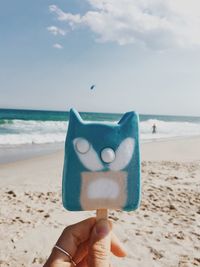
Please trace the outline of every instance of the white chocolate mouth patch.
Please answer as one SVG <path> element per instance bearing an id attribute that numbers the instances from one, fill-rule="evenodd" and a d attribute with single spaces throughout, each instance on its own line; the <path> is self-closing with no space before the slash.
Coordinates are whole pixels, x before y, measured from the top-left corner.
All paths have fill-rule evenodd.
<path id="1" fill-rule="evenodd" d="M 108 198 L 112 199 L 116 199 L 119 195 L 119 184 L 115 181 L 105 178 L 99 178 L 98 180 L 92 181 L 89 184 L 87 190 L 87 194 L 89 199 Z"/>
<path id="2" fill-rule="evenodd" d="M 127 172 L 123 171 L 116 172 L 114 171 L 110 171 L 106 172 L 82 172 L 81 175 L 82 181 L 80 201 L 82 206 L 83 210 L 92 210 L 101 208 L 122 209 L 126 202 L 127 198 Z"/>

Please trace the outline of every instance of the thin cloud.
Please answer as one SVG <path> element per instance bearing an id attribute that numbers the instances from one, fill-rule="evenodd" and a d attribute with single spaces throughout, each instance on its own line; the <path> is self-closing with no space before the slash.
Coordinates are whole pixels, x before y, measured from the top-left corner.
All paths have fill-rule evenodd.
<path id="1" fill-rule="evenodd" d="M 81 18 L 80 14 L 78 14 L 74 15 L 70 13 L 66 13 L 64 12 L 59 8 L 55 5 L 50 5 L 49 8 L 50 12 L 54 13 L 56 14 L 59 21 L 65 21 L 69 23 L 70 24 L 77 23 L 81 23 Z"/>
<path id="2" fill-rule="evenodd" d="M 66 31 L 65 31 L 62 29 L 55 26 L 51 26 L 47 27 L 47 30 L 51 33 L 56 36 L 59 35 L 65 36 L 66 35 Z"/>
<path id="3" fill-rule="evenodd" d="M 54 48 L 59 49 L 63 49 L 63 46 L 61 44 L 57 43 L 56 42 L 53 46 Z"/>
<path id="4" fill-rule="evenodd" d="M 84 15 L 67 13 L 55 5 L 51 5 L 49 8 L 51 12 L 55 14 L 58 20 L 68 24 L 72 30 L 74 30 L 79 27 L 86 27 L 96 34 L 96 41 L 105 43 L 106 42 L 116 42 L 121 45 L 135 43 L 139 43 L 157 49 L 179 46 L 183 47 L 200 45 L 200 0 L 115 0 L 86 0 L 90 6 L 89 10 Z"/>

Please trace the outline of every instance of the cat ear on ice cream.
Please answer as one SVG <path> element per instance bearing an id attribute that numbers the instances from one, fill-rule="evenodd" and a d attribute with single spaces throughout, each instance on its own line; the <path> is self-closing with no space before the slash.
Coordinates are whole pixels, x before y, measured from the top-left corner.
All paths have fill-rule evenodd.
<path id="1" fill-rule="evenodd" d="M 134 121 L 137 122 L 138 122 L 138 114 L 136 112 L 132 111 L 125 113 L 119 121 L 118 124 L 122 127 L 128 127 L 126 126 L 130 127 L 128 126 L 133 125 Z"/>
<path id="2" fill-rule="evenodd" d="M 79 113 L 73 108 L 71 110 L 70 108 L 69 117 L 69 121 L 75 123 L 73 124 L 78 124 L 76 123 L 81 124 L 83 123 L 83 121 Z"/>

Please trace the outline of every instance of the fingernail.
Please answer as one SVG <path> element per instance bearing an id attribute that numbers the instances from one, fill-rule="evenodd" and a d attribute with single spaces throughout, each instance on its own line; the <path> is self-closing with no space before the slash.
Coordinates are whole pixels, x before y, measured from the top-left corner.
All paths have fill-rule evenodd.
<path id="1" fill-rule="evenodd" d="M 97 222 L 95 226 L 96 234 L 99 236 L 103 237 L 107 235 L 108 235 L 108 234 L 110 231 L 110 226 L 108 222 L 109 221 L 103 220 L 101 220 Z"/>

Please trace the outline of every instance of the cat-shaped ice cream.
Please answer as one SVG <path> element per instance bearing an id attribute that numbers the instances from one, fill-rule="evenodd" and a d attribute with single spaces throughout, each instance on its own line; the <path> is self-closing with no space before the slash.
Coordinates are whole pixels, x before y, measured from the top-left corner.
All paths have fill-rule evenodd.
<path id="1" fill-rule="evenodd" d="M 140 199 L 140 159 L 139 136 L 138 115 L 134 112 L 129 112 L 125 114 L 118 123 L 111 123 L 91 122 L 83 121 L 78 112 L 71 108 L 70 112 L 68 132 L 66 138 L 63 177 L 62 192 L 63 204 L 66 209 L 73 211 L 103 209 L 119 209 L 128 211 L 136 209 L 139 205 Z"/>

